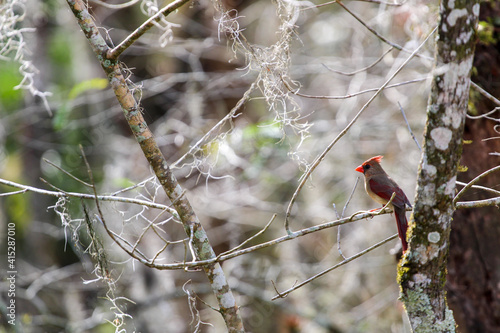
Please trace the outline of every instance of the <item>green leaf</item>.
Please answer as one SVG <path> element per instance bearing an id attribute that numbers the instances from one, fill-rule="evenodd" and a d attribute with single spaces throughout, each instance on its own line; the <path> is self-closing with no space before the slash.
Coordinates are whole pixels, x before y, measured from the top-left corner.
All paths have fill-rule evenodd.
<path id="1" fill-rule="evenodd" d="M 0 62 L 0 72 L 1 76 L 0 83 L 0 109 L 5 109 L 6 111 L 13 112 L 16 108 L 20 106 L 22 99 L 23 94 L 21 89 L 14 90 L 14 87 L 18 85 L 22 81 L 22 77 L 19 73 L 19 64 L 12 62 Z"/>
<path id="2" fill-rule="evenodd" d="M 108 80 L 103 78 L 95 78 L 93 79 L 87 80 L 76 84 L 71 90 L 68 96 L 69 100 L 73 100 L 74 99 L 81 94 L 89 90 L 98 89 L 96 90 L 101 90 L 106 88 L 108 84 Z"/>
<path id="3" fill-rule="evenodd" d="M 58 131 L 65 128 L 69 121 L 72 109 L 68 102 L 73 100 L 78 96 L 87 91 L 95 89 L 97 90 L 101 90 L 106 88 L 108 84 L 108 80 L 101 78 L 95 78 L 89 80 L 83 81 L 73 86 L 68 95 L 68 99 L 56 112 L 52 122 L 55 130 Z"/>
<path id="4" fill-rule="evenodd" d="M 135 185 L 135 183 L 131 180 L 127 178 L 123 178 L 117 178 L 113 179 L 113 181 L 114 185 L 121 188 L 126 188 Z"/>
<path id="5" fill-rule="evenodd" d="M 52 120 L 52 122 L 54 130 L 58 131 L 62 129 L 66 126 L 68 122 L 71 109 L 66 102 L 57 110 Z"/>

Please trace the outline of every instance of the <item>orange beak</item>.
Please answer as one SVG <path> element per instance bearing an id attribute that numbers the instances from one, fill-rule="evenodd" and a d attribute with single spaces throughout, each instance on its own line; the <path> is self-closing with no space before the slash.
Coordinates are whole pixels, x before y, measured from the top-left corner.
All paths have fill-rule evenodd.
<path id="1" fill-rule="evenodd" d="M 364 173 L 364 171 L 362 165 L 359 166 L 354 170 L 362 173 Z"/>

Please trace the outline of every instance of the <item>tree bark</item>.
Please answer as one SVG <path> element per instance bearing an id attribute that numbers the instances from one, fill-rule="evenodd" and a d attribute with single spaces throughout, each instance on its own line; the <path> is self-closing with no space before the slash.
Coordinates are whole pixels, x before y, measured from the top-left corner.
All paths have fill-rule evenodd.
<path id="1" fill-rule="evenodd" d="M 478 1 L 462 1 L 442 1 L 439 8 L 440 16 L 435 54 L 435 64 L 427 111 L 427 117 L 422 156 L 419 168 L 414 212 L 411 219 L 411 228 L 409 238 L 409 248 L 399 268 L 399 281 L 401 288 L 401 297 L 414 332 L 455 332 L 456 325 L 452 312 L 447 305 L 445 287 L 450 228 L 454 208 L 453 203 L 457 170 L 461 154 L 463 132 L 469 94 L 470 76 L 472 66 L 479 9 Z"/>
<path id="2" fill-rule="evenodd" d="M 449 304 L 453 311 L 461 333 L 473 333 L 478 332 L 487 333 L 500 332 L 500 270 L 500 253 L 497 248 L 500 237 L 500 215 L 498 207 L 485 207 L 459 210 L 454 216 L 453 229 L 450 238 L 450 254 L 447 287 Z M 467 167 L 467 171 L 459 174 L 459 180 L 467 182 L 487 170 L 498 165 L 500 158 L 490 153 L 500 153 L 500 139 L 483 140 L 499 136 L 494 127 L 499 122 L 483 117 L 476 119 L 466 119 L 464 138 L 470 141 L 464 148 L 461 164 Z M 494 34 L 493 37 L 496 42 L 491 42 L 486 37 L 484 43 L 478 42 L 474 62 L 476 73 L 472 80 L 494 96 L 500 96 L 499 78 L 500 74 L 500 46 L 498 30 L 500 26 L 493 18 L 500 16 L 500 8 L 489 3 L 482 3 L 480 21 L 490 22 Z M 473 116 L 484 115 L 498 106 L 485 98 L 471 98 L 474 108 Z M 485 178 L 480 185 L 496 189 L 500 181 L 500 173 L 494 173 Z M 479 200 L 489 198 L 493 195 L 480 190 L 470 190 L 464 200 Z M 491 116 L 498 118 L 498 112 Z"/>

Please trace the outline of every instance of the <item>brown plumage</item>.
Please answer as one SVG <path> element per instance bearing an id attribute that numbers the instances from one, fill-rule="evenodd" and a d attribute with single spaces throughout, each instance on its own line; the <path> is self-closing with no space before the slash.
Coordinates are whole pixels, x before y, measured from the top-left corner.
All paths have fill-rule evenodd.
<path id="1" fill-rule="evenodd" d="M 364 174 L 365 182 L 365 190 L 372 199 L 383 205 L 387 204 L 393 193 L 397 193 L 394 198 L 389 207 L 393 209 L 395 214 L 398 231 L 398 235 L 402 243 L 403 253 L 407 251 L 407 245 L 406 234 L 408 226 L 406 218 L 406 205 L 412 207 L 408 199 L 402 190 L 397 184 L 383 169 L 380 163 L 383 156 L 376 156 L 369 159 L 355 169 L 355 170 Z"/>

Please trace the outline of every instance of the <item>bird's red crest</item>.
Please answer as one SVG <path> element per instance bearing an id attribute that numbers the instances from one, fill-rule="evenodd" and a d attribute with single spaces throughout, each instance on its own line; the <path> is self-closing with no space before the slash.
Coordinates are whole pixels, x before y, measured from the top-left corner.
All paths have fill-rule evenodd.
<path id="1" fill-rule="evenodd" d="M 380 163 L 383 157 L 382 155 L 377 155 L 379 156 L 375 156 L 371 158 L 364 162 L 364 164 L 374 161 L 378 162 L 379 163 Z"/>
<path id="2" fill-rule="evenodd" d="M 365 166 L 371 164 L 371 162 L 375 162 L 373 161 L 380 163 L 383 156 L 381 155 L 377 156 L 376 156 L 369 159 L 364 162 L 363 163 L 362 165 L 358 166 L 355 170 L 362 173 L 365 173 Z"/>

